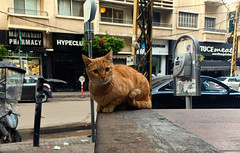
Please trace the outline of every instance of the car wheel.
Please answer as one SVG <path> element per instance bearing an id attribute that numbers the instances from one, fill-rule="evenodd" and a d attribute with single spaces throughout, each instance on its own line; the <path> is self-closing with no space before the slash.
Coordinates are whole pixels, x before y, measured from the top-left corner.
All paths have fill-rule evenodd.
<path id="1" fill-rule="evenodd" d="M 48 94 L 47 93 L 43 91 L 42 103 L 43 102 L 47 102 L 48 100 Z"/>

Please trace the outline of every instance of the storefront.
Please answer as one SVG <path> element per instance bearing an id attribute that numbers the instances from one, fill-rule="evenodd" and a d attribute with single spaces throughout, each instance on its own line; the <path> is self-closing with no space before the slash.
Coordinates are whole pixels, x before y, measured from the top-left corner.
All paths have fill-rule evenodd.
<path id="1" fill-rule="evenodd" d="M 2 36 L 1 39 L 1 44 L 2 44 L 6 47 L 8 51 L 7 55 L 3 55 L 3 61 L 9 61 L 20 67 L 20 60 L 21 58 L 23 69 L 27 70 L 26 71 L 26 75 L 42 75 L 42 55 L 45 51 L 43 43 L 43 33 L 40 31 L 36 31 L 18 30 L 14 29 L 16 30 L 9 30 L 5 31 L 3 30 L 2 29 L 1 34 L 5 36 L 5 40 Z"/>
<path id="2" fill-rule="evenodd" d="M 157 75 L 161 69 L 161 73 L 162 75 L 166 75 L 167 73 L 166 67 L 167 59 L 168 52 L 169 48 L 168 40 L 153 40 L 152 55 L 152 74 Z"/>
<path id="3" fill-rule="evenodd" d="M 83 52 L 82 49 L 83 44 L 82 40 L 85 36 L 82 34 L 76 34 L 56 33 L 52 33 L 53 50 L 52 55 L 48 54 L 46 58 L 50 60 L 47 61 L 52 61 L 52 67 L 46 67 L 46 71 L 48 76 L 52 75 L 53 78 L 60 79 L 66 81 L 68 84 L 68 91 L 79 90 L 80 90 L 81 85 L 79 81 L 79 77 L 82 75 L 86 77 L 84 64 L 82 60 L 82 56 Z M 87 80 L 84 84 L 84 90 L 87 90 Z M 52 70 L 47 70 L 47 69 L 51 69 Z"/>
<path id="4" fill-rule="evenodd" d="M 230 74 L 231 65 L 232 49 L 232 44 L 230 43 L 214 43 L 204 42 L 200 42 L 200 50 L 201 54 L 204 58 L 203 61 L 200 62 L 201 66 L 201 74 L 204 75 L 213 76 L 211 77 L 229 76 Z"/>

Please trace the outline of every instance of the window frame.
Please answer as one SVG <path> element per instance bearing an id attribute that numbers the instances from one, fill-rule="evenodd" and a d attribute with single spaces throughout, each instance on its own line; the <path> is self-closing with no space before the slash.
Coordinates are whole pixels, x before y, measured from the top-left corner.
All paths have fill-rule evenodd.
<path id="1" fill-rule="evenodd" d="M 206 25 L 204 25 L 206 29 L 215 29 L 216 23 L 216 18 L 212 17 L 205 17 L 205 21 L 204 24 Z M 207 20 L 210 20 L 208 21 L 212 20 L 213 22 L 213 27 L 211 26 L 207 26 L 207 22 L 206 24 Z"/>
<path id="2" fill-rule="evenodd" d="M 17 8 L 20 10 L 15 12 L 15 8 L 16 10 L 15 5 L 15 0 L 13 0 L 13 5 L 14 13 L 17 14 L 32 15 L 36 16 L 39 14 L 37 13 L 41 11 L 41 1 L 43 0 L 36 0 L 36 9 L 29 9 L 27 6 L 27 0 L 23 0 L 24 2 L 24 8 L 21 9 Z M 31 12 L 33 13 L 30 13 Z"/>
<path id="3" fill-rule="evenodd" d="M 120 24 L 125 24 L 127 19 L 126 16 L 126 14 L 125 9 L 124 9 L 117 7 L 113 8 L 112 6 L 105 6 L 103 7 L 107 9 L 105 10 L 110 9 L 111 9 L 111 19 L 109 16 L 109 20 L 108 18 L 107 20 L 108 17 L 103 17 L 101 12 L 100 11 L 101 18 L 101 22 L 115 23 Z M 121 11 L 122 11 L 123 14 L 123 18 L 122 19 L 120 18 L 114 18 L 114 10 Z M 116 21 L 120 21 L 121 20 L 123 21 L 121 22 L 114 22 Z M 106 18 L 106 19 L 102 20 L 104 19 L 102 18 Z"/>
<path id="4" fill-rule="evenodd" d="M 79 18 L 83 18 L 84 16 L 84 6 L 83 6 L 85 1 L 81 0 L 77 1 L 81 3 L 82 3 L 80 7 L 81 14 L 80 12 L 81 16 L 79 15 L 80 16 L 75 16 L 74 13 L 73 7 L 74 9 L 73 5 L 73 1 L 75 0 L 70 0 L 70 15 L 62 14 L 59 13 L 60 9 L 59 8 L 59 1 L 61 0 L 57 0 L 57 16 L 70 17 Z"/>
<path id="5" fill-rule="evenodd" d="M 179 11 L 178 15 L 178 19 L 177 22 L 178 28 L 191 28 L 196 29 L 198 28 L 199 20 L 199 15 L 198 13 L 194 13 L 190 12 Z M 189 20 L 193 21 L 193 22 L 189 22 Z M 185 18 L 183 17 L 187 15 L 187 17 L 185 17 Z M 180 22 L 183 20 L 183 23 Z M 179 18 L 183 18 L 182 20 Z M 195 19 L 195 23 L 194 23 L 193 19 L 194 21 Z M 195 16 L 195 18 L 192 17 Z M 181 15 L 185 15 L 183 16 Z M 191 24 L 193 25 L 190 25 Z"/>

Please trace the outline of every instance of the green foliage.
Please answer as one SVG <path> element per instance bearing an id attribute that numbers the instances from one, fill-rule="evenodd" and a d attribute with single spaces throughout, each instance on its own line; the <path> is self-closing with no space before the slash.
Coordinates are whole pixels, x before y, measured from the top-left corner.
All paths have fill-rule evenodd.
<path id="1" fill-rule="evenodd" d="M 3 56 L 6 56 L 8 52 L 6 48 L 2 45 L 0 43 L 0 61 L 2 61 Z"/>
<path id="2" fill-rule="evenodd" d="M 114 54 L 118 54 L 117 53 L 122 50 L 121 49 L 125 47 L 126 44 L 125 43 L 124 39 L 114 37 L 107 34 L 105 36 L 101 38 L 98 36 L 94 36 L 93 43 L 92 41 L 92 46 L 93 58 L 94 58 L 106 55 L 112 48 Z M 83 50 L 86 55 L 88 55 L 88 41 L 85 41 L 83 38 Z"/>

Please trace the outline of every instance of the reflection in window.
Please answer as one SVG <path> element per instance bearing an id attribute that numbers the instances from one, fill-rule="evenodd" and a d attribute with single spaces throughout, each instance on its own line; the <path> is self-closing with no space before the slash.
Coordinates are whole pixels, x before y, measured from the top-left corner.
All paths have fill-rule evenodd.
<path id="1" fill-rule="evenodd" d="M 124 18 L 123 20 L 124 12 L 124 11 L 120 9 L 110 8 L 105 8 L 105 12 L 101 13 L 101 21 L 109 22 L 118 23 L 124 23 Z"/>
<path id="2" fill-rule="evenodd" d="M 173 81 L 170 82 L 163 87 L 158 90 L 160 91 L 173 91 Z"/>
<path id="3" fill-rule="evenodd" d="M 205 80 L 204 82 L 203 80 L 203 84 L 204 86 L 206 91 L 211 92 L 227 92 L 227 90 L 222 86 L 214 82 L 209 80 Z"/>

